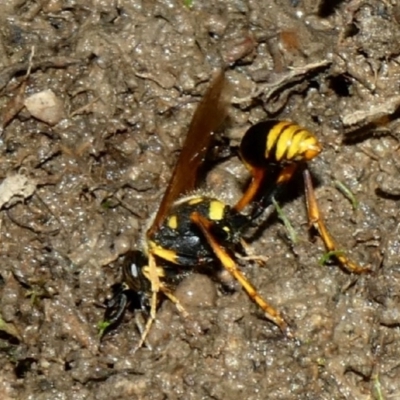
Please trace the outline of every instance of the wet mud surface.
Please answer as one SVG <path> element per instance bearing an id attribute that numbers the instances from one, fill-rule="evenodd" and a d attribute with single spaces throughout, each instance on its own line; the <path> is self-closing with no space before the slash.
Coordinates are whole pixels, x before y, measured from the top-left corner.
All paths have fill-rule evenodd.
<path id="1" fill-rule="evenodd" d="M 15 1 L 1 1 L 0 104 L 2 127 L 0 142 L 1 209 L 0 294 L 0 398 L 5 399 L 154 399 L 328 399 L 387 400 L 400 398 L 400 211 L 400 162 L 398 109 L 400 105 L 400 8 L 395 1 L 197 1 Z M 184 320 L 170 301 L 163 301 L 148 339 L 153 348 L 144 347 L 132 353 L 140 337 L 135 316 L 128 312 L 119 327 L 100 340 L 98 327 L 111 286 L 120 279 L 120 258 L 130 249 L 140 246 L 141 231 L 159 203 L 187 131 L 189 121 L 215 69 L 224 65 L 232 92 L 224 136 L 235 146 L 249 126 L 267 118 L 292 120 L 315 133 L 324 146 L 322 154 L 310 163 L 319 204 L 329 229 L 352 260 L 373 270 L 369 275 L 351 276 L 334 261 L 322 267 L 319 262 L 325 250 L 320 238 L 309 238 L 301 181 L 291 183 L 291 200 L 281 205 L 298 238 L 292 243 L 282 222 L 273 214 L 250 242 L 255 253 L 269 258 L 264 267 L 250 262 L 243 270 L 265 298 L 282 312 L 290 323 L 298 340 L 287 340 L 236 284 L 229 292 L 205 275 L 190 274 L 176 290 L 191 317 Z M 249 174 L 234 155 L 211 170 L 204 184 L 233 204 L 237 200 Z M 356 205 L 337 187 L 344 184 L 355 196 Z"/>

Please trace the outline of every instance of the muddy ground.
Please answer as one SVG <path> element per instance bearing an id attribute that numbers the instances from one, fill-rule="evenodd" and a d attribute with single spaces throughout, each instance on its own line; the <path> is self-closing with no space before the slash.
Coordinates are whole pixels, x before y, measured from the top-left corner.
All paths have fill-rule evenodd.
<path id="1" fill-rule="evenodd" d="M 302 399 L 392 400 L 400 398 L 400 212 L 400 163 L 398 110 L 400 105 L 400 6 L 393 0 L 320 1 L 298 0 L 253 1 L 59 0 L 3 0 L 0 6 L 0 106 L 2 126 L 0 146 L 1 212 L 0 292 L 1 296 L 0 369 L 0 398 L 9 399 Z M 131 248 L 140 247 L 140 233 L 150 213 L 157 208 L 186 134 L 190 119 L 215 69 L 224 65 L 232 90 L 224 136 L 234 146 L 250 125 L 267 118 L 290 119 L 315 132 L 325 149 L 309 166 L 317 184 L 316 193 L 326 221 L 340 245 L 357 264 L 371 266 L 372 274 L 357 276 L 347 273 L 335 262 L 322 266 L 318 263 L 325 250 L 321 239 L 310 240 L 302 190 L 297 190 L 282 207 L 298 238 L 296 243 L 291 242 L 282 223 L 273 215 L 251 242 L 254 253 L 269 257 L 265 267 L 250 263 L 243 269 L 262 295 L 286 316 L 298 340 L 287 339 L 262 314 L 239 287 L 228 292 L 206 276 L 191 274 L 176 291 L 192 317 L 185 321 L 170 302 L 164 301 L 148 340 L 152 346 L 133 351 L 140 337 L 135 317 L 129 312 L 119 326 L 100 341 L 98 328 L 112 284 L 120 279 L 121 257 Z M 206 183 L 232 203 L 236 202 L 248 174 L 235 156 L 218 164 L 209 174 Z M 357 205 L 337 187 L 344 184 L 354 195 Z M 45 98 L 30 97 L 40 92 Z"/>

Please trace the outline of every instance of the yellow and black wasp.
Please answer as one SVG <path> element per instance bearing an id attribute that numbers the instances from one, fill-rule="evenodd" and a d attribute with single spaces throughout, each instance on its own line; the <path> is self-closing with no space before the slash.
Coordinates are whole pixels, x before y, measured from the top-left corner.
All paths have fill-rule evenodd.
<path id="1" fill-rule="evenodd" d="M 124 280 L 107 306 L 105 318 L 112 326 L 119 321 L 129 301 L 135 301 L 134 307 L 149 311 L 149 317 L 137 348 L 142 346 L 155 318 L 160 294 L 172 300 L 183 315 L 188 315 L 173 293 L 173 289 L 182 276 L 194 270 L 201 272 L 205 266 L 213 265 L 217 271 L 224 267 L 242 286 L 252 300 L 264 311 L 265 317 L 277 325 L 285 335 L 292 336 L 289 326 L 279 312 L 266 302 L 239 269 L 235 257 L 235 253 L 245 253 L 243 233 L 262 213 L 283 185 L 287 184 L 298 169 L 302 168 L 305 184 L 306 199 L 310 225 L 318 231 L 328 251 L 335 252 L 336 245 L 320 216 L 307 163 L 319 154 L 322 148 L 315 135 L 291 122 L 273 120 L 261 122 L 251 127 L 242 138 L 239 148 L 239 157 L 252 175 L 252 179 L 246 191 L 234 206 L 229 206 L 217 198 L 200 192 L 196 193 L 197 177 L 211 143 L 213 134 L 225 117 L 227 99 L 224 94 L 225 82 L 224 74 L 220 71 L 214 79 L 197 108 L 191 122 L 188 133 L 170 182 L 158 209 L 145 231 L 141 251 L 132 251 L 127 257 L 123 268 Z M 351 272 L 360 273 L 368 270 L 355 264 L 342 253 L 337 252 L 337 259 L 344 268 Z"/>

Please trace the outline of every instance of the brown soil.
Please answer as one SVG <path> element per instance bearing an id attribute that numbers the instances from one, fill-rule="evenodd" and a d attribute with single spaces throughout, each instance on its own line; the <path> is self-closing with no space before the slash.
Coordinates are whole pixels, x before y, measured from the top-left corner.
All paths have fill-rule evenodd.
<path id="1" fill-rule="evenodd" d="M 400 8 L 394 0 L 313 1 L 307 0 L 244 1 L 156 0 L 63 1 L 59 0 L 1 1 L 0 74 L 2 129 L 0 141 L 1 208 L 0 399 L 52 400 L 57 399 L 328 399 L 400 399 L 400 234 L 399 230 L 400 164 L 398 109 L 400 105 Z M 233 90 L 225 136 L 235 145 L 250 125 L 266 118 L 290 119 L 316 133 L 325 150 L 309 167 L 317 183 L 316 194 L 328 227 L 352 259 L 373 269 L 371 275 L 353 276 L 334 263 L 320 267 L 318 262 L 325 250 L 320 239 L 309 240 L 303 196 L 300 192 L 282 207 L 299 238 L 295 244 L 287 240 L 287 231 L 277 218 L 271 218 L 251 243 L 255 253 L 269 257 L 265 267 L 250 264 L 244 271 L 265 298 L 282 311 L 296 333 L 297 342 L 283 337 L 278 328 L 268 321 L 240 288 L 228 294 L 206 276 L 192 274 L 180 285 L 177 295 L 184 301 L 192 317 L 185 321 L 168 301 L 163 302 L 148 341 L 153 345 L 132 352 L 140 336 L 134 316 L 128 312 L 119 327 L 100 341 L 97 329 L 105 311 L 101 306 L 120 276 L 120 258 L 128 249 L 140 246 L 140 231 L 160 201 L 195 108 L 214 69 L 224 64 Z M 211 171 L 206 183 L 234 203 L 248 174 L 234 156 Z M 52 89 L 54 105 L 35 112 L 30 106 L 31 95 Z M 339 181 L 356 197 L 358 208 L 336 187 Z"/>

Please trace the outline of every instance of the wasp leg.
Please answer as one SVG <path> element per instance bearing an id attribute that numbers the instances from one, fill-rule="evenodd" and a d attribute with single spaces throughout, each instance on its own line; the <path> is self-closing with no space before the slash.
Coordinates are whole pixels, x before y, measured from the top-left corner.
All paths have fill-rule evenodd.
<path id="1" fill-rule="evenodd" d="M 160 273 L 158 269 L 156 264 L 154 255 L 151 253 L 149 253 L 148 258 L 148 267 L 143 267 L 143 272 L 146 277 L 151 283 L 151 290 L 152 294 L 150 304 L 150 314 L 143 331 L 139 342 L 135 347 L 133 351 L 135 352 L 142 347 L 150 331 L 152 325 L 156 317 L 157 301 L 157 295 L 160 290 L 160 284 L 161 286 L 160 277 Z"/>
<path id="2" fill-rule="evenodd" d="M 370 268 L 366 267 L 361 267 L 352 261 L 344 254 L 338 251 L 337 246 L 333 238 L 329 232 L 322 219 L 318 206 L 310 174 L 307 168 L 303 172 L 305 186 L 306 202 L 309 221 L 310 226 L 314 227 L 323 241 L 327 251 L 334 252 L 336 258 L 339 262 L 347 271 L 355 273 L 361 273 L 370 272 Z"/>
<path id="3" fill-rule="evenodd" d="M 282 189 L 285 185 L 292 177 L 299 166 L 298 164 L 292 163 L 282 168 L 277 175 L 274 186 L 268 191 L 262 194 L 260 199 L 253 201 L 261 186 L 264 184 L 266 174 L 264 169 L 262 174 L 260 170 L 253 169 L 252 173 L 257 175 L 253 175 L 253 179 L 245 193 L 239 201 L 234 207 L 234 209 L 240 212 L 243 208 L 251 202 L 254 202 L 249 217 L 250 221 L 256 219 L 261 216 L 267 207 L 273 203 L 273 199 L 279 196 Z"/>
<path id="4" fill-rule="evenodd" d="M 174 304 L 178 311 L 184 318 L 188 318 L 189 314 L 176 296 L 172 293 L 170 289 L 161 282 L 160 291 Z"/>
<path id="5" fill-rule="evenodd" d="M 232 258 L 218 243 L 210 231 L 212 224 L 209 220 L 202 216 L 198 212 L 194 212 L 191 216 L 192 222 L 196 224 L 201 230 L 215 254 L 218 258 L 223 266 L 242 286 L 253 301 L 264 311 L 266 318 L 270 320 L 278 326 L 285 335 L 291 338 L 294 337 L 286 322 L 277 310 L 276 310 L 263 299 L 254 287 L 241 272 Z"/>
<path id="6" fill-rule="evenodd" d="M 156 318 L 156 312 L 153 312 L 153 305 L 154 291 L 152 295 L 152 300 L 150 313 L 149 318 L 146 323 L 143 329 L 141 329 L 141 337 L 139 342 L 136 346 L 133 351 L 135 352 L 142 347 L 145 342 L 147 347 L 151 350 L 151 346 L 146 341 L 149 333 L 154 322 Z M 189 314 L 176 297 L 162 282 L 160 282 L 159 291 L 163 293 L 175 306 L 179 312 L 184 318 L 188 318 Z M 157 306 L 157 296 L 155 296 L 155 301 L 156 301 L 155 305 Z"/>
<path id="7" fill-rule="evenodd" d="M 188 318 L 189 314 L 172 292 L 160 279 L 160 278 L 164 276 L 164 271 L 162 267 L 157 267 L 154 254 L 149 253 L 149 265 L 143 268 L 143 275 L 150 281 L 152 294 L 150 305 L 150 314 L 145 326 L 141 331 L 141 337 L 139 342 L 134 349 L 134 352 L 141 348 L 145 342 L 152 326 L 156 318 L 157 304 L 158 306 L 157 295 L 159 292 L 163 293 L 176 307 L 178 311 L 182 314 L 184 318 Z"/>
<path id="8" fill-rule="evenodd" d="M 269 259 L 271 257 L 255 254 L 254 251 L 250 245 L 242 238 L 240 238 L 240 245 L 245 254 L 245 255 L 235 253 L 235 256 L 239 259 L 245 261 L 252 261 L 256 262 L 259 266 L 264 266 Z"/>
<path id="9" fill-rule="evenodd" d="M 246 191 L 235 206 L 233 207 L 236 211 L 240 212 L 250 203 L 251 203 L 257 194 L 259 189 L 261 186 L 264 179 L 265 173 L 265 169 L 257 168 L 251 169 L 252 176 L 252 180 L 249 186 Z"/>

